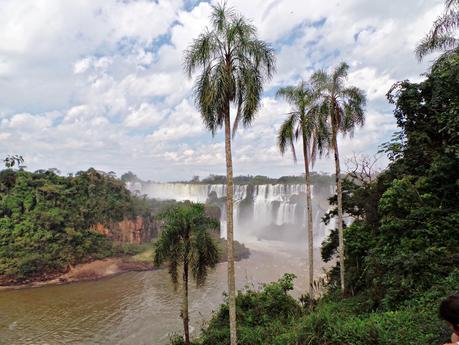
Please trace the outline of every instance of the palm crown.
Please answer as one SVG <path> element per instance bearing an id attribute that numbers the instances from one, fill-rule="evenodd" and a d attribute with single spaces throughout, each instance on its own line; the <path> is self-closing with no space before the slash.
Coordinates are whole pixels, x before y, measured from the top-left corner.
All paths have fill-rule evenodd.
<path id="1" fill-rule="evenodd" d="M 296 160 L 296 154 L 294 145 L 294 141 L 301 137 L 306 140 L 307 154 L 313 164 L 318 153 L 322 154 L 327 145 L 329 134 L 326 118 L 322 114 L 316 101 L 316 94 L 310 85 L 309 85 L 302 80 L 297 87 L 289 86 L 281 88 L 277 91 L 277 97 L 282 97 L 295 109 L 289 113 L 287 118 L 281 126 L 278 135 L 278 146 L 283 155 L 289 146 L 292 151 L 295 162 Z"/>
<path id="2" fill-rule="evenodd" d="M 214 6 L 211 18 L 212 27 L 200 35 L 185 52 L 185 70 L 190 77 L 199 67 L 202 72 L 195 84 L 194 89 L 196 102 L 207 128 L 214 134 L 224 124 L 224 116 L 229 113 L 230 103 L 236 107 L 237 113 L 233 126 L 233 136 L 236 131 L 238 124 L 242 121 L 244 126 L 250 125 L 259 106 L 263 88 L 263 82 L 271 77 L 274 70 L 274 56 L 272 48 L 266 43 L 256 38 L 256 28 L 232 9 L 224 5 Z"/>
<path id="3" fill-rule="evenodd" d="M 157 266 L 167 261 L 169 266 L 169 270 L 174 286 L 177 286 L 178 280 L 178 269 L 181 264 L 189 264 L 191 269 L 192 275 L 198 285 L 202 285 L 205 281 L 209 267 L 214 267 L 218 261 L 218 250 L 207 230 L 214 228 L 218 228 L 218 222 L 205 215 L 203 204 L 196 204 L 187 202 L 173 206 L 162 213 L 160 217 L 164 223 L 162 230 L 161 236 L 155 244 L 155 252 L 154 261 Z"/>
<path id="4" fill-rule="evenodd" d="M 366 98 L 364 92 L 358 88 L 353 86 L 346 86 L 346 82 L 348 75 L 349 65 L 345 63 L 341 63 L 330 74 L 322 70 L 314 73 L 311 78 L 312 84 L 316 91 L 316 100 L 318 103 L 317 108 L 320 112 L 329 117 L 330 122 L 334 136 L 339 132 L 346 134 L 348 133 L 352 135 L 356 126 L 362 126 L 364 123 L 364 108 L 366 104 Z"/>

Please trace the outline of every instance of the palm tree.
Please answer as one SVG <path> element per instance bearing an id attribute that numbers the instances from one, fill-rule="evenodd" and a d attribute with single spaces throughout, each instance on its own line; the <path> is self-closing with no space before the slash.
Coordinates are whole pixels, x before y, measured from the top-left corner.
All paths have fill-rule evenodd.
<path id="1" fill-rule="evenodd" d="M 340 176 L 341 172 L 340 167 L 339 151 L 337 137 L 338 133 L 352 134 L 356 126 L 362 126 L 364 123 L 364 110 L 366 103 L 366 97 L 363 91 L 356 87 L 345 85 L 348 73 L 349 67 L 346 63 L 341 63 L 330 74 L 323 70 L 315 72 L 311 77 L 312 85 L 317 92 L 317 96 L 318 107 L 323 115 L 327 116 L 331 129 L 331 147 L 334 153 L 335 166 L 338 216 L 339 250 L 341 290 L 345 292 L 345 268 L 344 264 L 345 258 L 344 246 L 343 217 L 342 187 Z"/>
<path id="2" fill-rule="evenodd" d="M 436 19 L 431 30 L 419 44 L 416 49 L 416 55 L 420 61 L 426 55 L 437 50 L 451 51 L 459 47 L 459 39 L 456 38 L 457 31 L 455 30 L 459 29 L 459 0 L 446 0 L 445 2 L 446 8 L 443 14 Z"/>
<path id="3" fill-rule="evenodd" d="M 291 86 L 280 88 L 277 92 L 277 96 L 285 99 L 294 109 L 288 115 L 288 117 L 281 126 L 278 133 L 278 147 L 283 155 L 290 146 L 296 163 L 296 156 L 294 142 L 301 137 L 302 141 L 306 184 L 307 220 L 307 225 L 309 289 L 309 297 L 313 297 L 314 266 L 313 257 L 313 220 L 312 211 L 311 180 L 309 167 L 313 165 L 317 152 L 321 155 L 329 137 L 327 127 L 323 117 L 315 103 L 315 94 L 311 87 L 302 80 L 297 87 Z"/>
<path id="4" fill-rule="evenodd" d="M 155 265 L 158 266 L 165 262 L 168 262 L 170 275 L 175 288 L 178 286 L 178 275 L 179 267 L 182 271 L 182 285 L 183 298 L 181 316 L 183 320 L 185 345 L 190 345 L 189 330 L 188 297 L 188 284 L 190 269 L 193 278 L 195 279 L 197 286 L 204 284 L 207 276 L 208 268 L 214 267 L 218 261 L 218 250 L 208 231 L 211 228 L 218 228 L 219 223 L 205 214 L 204 205 L 194 203 L 186 202 L 172 206 L 159 215 L 164 222 L 160 237 L 155 244 L 154 261 Z"/>
<path id="5" fill-rule="evenodd" d="M 271 77 L 274 71 L 274 64 L 275 60 L 273 50 L 268 44 L 258 39 L 255 27 L 243 17 L 230 8 L 224 4 L 213 6 L 211 17 L 211 28 L 204 31 L 190 46 L 185 52 L 184 66 L 189 78 L 199 69 L 201 73 L 194 84 L 194 92 L 196 103 L 201 113 L 204 124 L 214 136 L 218 129 L 224 127 L 225 135 L 227 198 L 226 208 L 227 220 L 228 274 L 228 295 L 231 345 L 237 345 L 236 324 L 236 311 L 235 300 L 236 296 L 233 239 L 233 173 L 231 143 L 231 138 L 235 136 L 238 125 L 242 122 L 245 127 L 250 126 L 259 107 L 262 95 L 264 82 Z M 235 106 L 236 112 L 232 130 L 231 127 L 231 105 Z"/>

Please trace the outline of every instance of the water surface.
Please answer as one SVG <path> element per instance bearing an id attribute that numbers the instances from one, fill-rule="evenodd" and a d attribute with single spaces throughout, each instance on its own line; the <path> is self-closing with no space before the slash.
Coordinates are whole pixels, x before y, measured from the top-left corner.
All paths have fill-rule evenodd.
<path id="1" fill-rule="evenodd" d="M 180 307 L 181 299 L 180 291 L 175 293 L 166 269 L 146 272 L 130 272 L 102 280 L 64 285 L 0 292 L 0 344 L 16 345 L 31 345 L 78 344 L 158 345 L 167 344 L 170 334 L 181 331 Z M 305 284 L 305 255 L 302 249 L 277 242 L 258 242 L 247 245 L 252 249 L 250 258 L 236 263 L 238 289 L 247 286 L 258 287 L 261 283 L 276 280 L 285 272 L 292 272 L 298 275 L 294 293 L 298 295 L 303 292 Z M 193 333 L 197 334 L 204 323 L 223 300 L 223 293 L 226 289 L 227 275 L 226 264 L 220 264 L 209 275 L 205 286 L 196 290 L 193 284 L 190 293 L 190 314 Z"/>

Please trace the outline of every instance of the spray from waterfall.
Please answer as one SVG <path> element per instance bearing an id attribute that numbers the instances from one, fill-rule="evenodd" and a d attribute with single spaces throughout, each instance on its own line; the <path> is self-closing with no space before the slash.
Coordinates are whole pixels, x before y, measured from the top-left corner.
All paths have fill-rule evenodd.
<path id="1" fill-rule="evenodd" d="M 286 241 L 303 246 L 306 239 L 306 200 L 305 193 L 307 187 L 303 184 L 262 184 L 256 185 L 243 184 L 234 186 L 234 212 L 235 238 L 241 241 L 251 242 L 255 240 L 267 240 Z M 226 194 L 226 184 L 178 183 L 134 183 L 128 186 L 132 190 L 137 190 L 151 198 L 166 200 L 189 201 L 212 204 L 218 206 L 221 211 L 221 234 L 224 238 L 226 226 L 225 198 Z M 333 192 L 333 183 L 328 186 L 313 186 L 312 206 L 314 215 L 314 227 L 315 231 L 314 246 L 318 248 L 328 233 L 327 227 L 321 222 L 322 215 L 329 209 L 328 198 Z"/>

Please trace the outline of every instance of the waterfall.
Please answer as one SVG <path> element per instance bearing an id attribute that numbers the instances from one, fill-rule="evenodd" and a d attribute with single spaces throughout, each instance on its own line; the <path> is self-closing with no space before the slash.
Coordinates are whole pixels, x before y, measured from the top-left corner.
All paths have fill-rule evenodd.
<path id="1" fill-rule="evenodd" d="M 286 237 L 292 240 L 305 237 L 306 218 L 306 184 L 264 184 L 262 185 L 234 185 L 234 213 L 235 237 L 240 238 L 250 236 L 255 236 L 262 239 L 267 236 L 274 237 Z M 155 199 L 173 199 L 179 201 L 190 201 L 204 203 L 209 202 L 219 206 L 222 212 L 221 221 L 222 236 L 226 231 L 226 209 L 225 205 L 226 185 L 220 184 L 163 183 L 147 183 L 143 184 L 128 184 L 128 188 L 139 192 Z M 315 246 L 319 246 L 327 231 L 325 226 L 321 222 L 321 218 L 328 209 L 328 198 L 334 190 L 333 186 L 327 186 L 319 188 L 312 186 L 312 203 L 314 223 Z"/>

